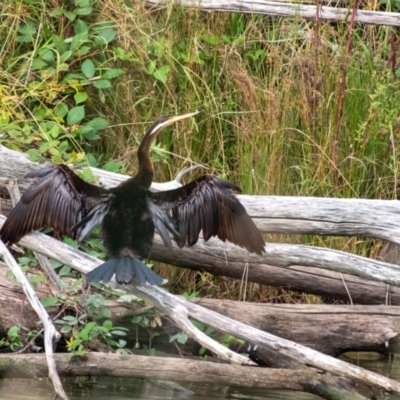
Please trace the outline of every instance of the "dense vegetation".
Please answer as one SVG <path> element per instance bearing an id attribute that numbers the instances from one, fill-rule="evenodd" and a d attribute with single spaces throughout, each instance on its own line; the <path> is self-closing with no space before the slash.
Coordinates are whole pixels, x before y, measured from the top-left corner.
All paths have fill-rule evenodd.
<path id="1" fill-rule="evenodd" d="M 28 152 L 35 161 L 43 157 L 53 161 L 93 166 L 130 173 L 136 168 L 134 152 L 148 123 L 162 114 L 204 110 L 197 120 L 185 122 L 162 134 L 153 152 L 157 181 L 169 180 L 182 168 L 194 161 L 206 165 L 209 173 L 216 173 L 241 184 L 245 193 L 275 195 L 323 196 L 374 198 L 394 198 L 398 169 L 397 158 L 399 119 L 397 102 L 400 84 L 398 79 L 396 31 L 392 28 L 357 25 L 352 34 L 347 23 L 312 23 L 300 19 L 285 19 L 255 15 L 208 13 L 169 5 L 156 10 L 145 8 L 144 2 L 99 0 L 51 1 L 25 1 L 7 0 L 0 3 L 0 142 L 9 147 Z M 198 290 L 219 296 L 237 297 L 241 283 L 196 273 L 158 266 L 174 288 L 190 291 Z M 372 256 L 376 254 L 379 244 L 358 239 L 271 235 L 266 240 L 309 243 Z M 251 284 L 247 293 L 254 299 L 272 299 L 285 293 Z M 346 46 L 350 37 L 352 48 Z"/>

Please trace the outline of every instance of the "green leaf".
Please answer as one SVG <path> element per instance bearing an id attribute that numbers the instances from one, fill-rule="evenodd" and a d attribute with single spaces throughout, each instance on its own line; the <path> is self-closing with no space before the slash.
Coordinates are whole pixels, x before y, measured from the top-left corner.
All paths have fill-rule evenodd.
<path id="1" fill-rule="evenodd" d="M 203 323 L 200 322 L 195 320 L 191 320 L 192 324 L 198 329 L 203 332 L 204 332 L 205 327 Z"/>
<path id="2" fill-rule="evenodd" d="M 58 148 L 60 152 L 60 153 L 64 153 L 66 152 L 70 149 L 70 145 L 68 141 L 66 140 L 65 140 L 61 142 Z"/>
<path id="3" fill-rule="evenodd" d="M 156 354 L 156 350 L 157 349 L 154 348 L 150 349 L 148 355 L 151 356 L 155 356 Z"/>
<path id="4" fill-rule="evenodd" d="M 88 33 L 89 31 L 89 29 L 86 23 L 80 19 L 79 19 L 75 22 L 74 27 L 74 31 L 76 35 L 82 33 Z"/>
<path id="5" fill-rule="evenodd" d="M 112 321 L 108 320 L 107 320 L 103 322 L 103 327 L 107 329 L 107 331 L 110 331 L 112 329 L 113 325 Z"/>
<path id="6" fill-rule="evenodd" d="M 102 79 L 112 79 L 121 75 L 124 74 L 124 71 L 120 69 L 109 69 L 108 71 L 104 72 L 101 76 Z"/>
<path id="7" fill-rule="evenodd" d="M 20 328 L 17 326 L 13 326 L 8 330 L 7 335 L 11 337 L 12 336 L 17 336 L 19 332 Z"/>
<path id="8" fill-rule="evenodd" d="M 46 297 L 41 299 L 41 302 L 44 307 L 50 307 L 58 305 L 58 299 L 55 297 Z"/>
<path id="9" fill-rule="evenodd" d="M 28 257 L 19 257 L 18 260 L 19 264 L 22 265 L 28 265 L 31 261 L 32 260 Z"/>
<path id="10" fill-rule="evenodd" d="M 77 318 L 72 316 L 64 316 L 63 319 L 67 324 L 72 325 L 76 325 L 78 322 Z"/>
<path id="11" fill-rule="evenodd" d="M 90 153 L 87 153 L 86 155 L 88 162 L 91 167 L 97 167 L 98 165 L 98 163 L 94 155 Z"/>
<path id="12" fill-rule="evenodd" d="M 89 79 L 93 77 L 95 73 L 95 67 L 93 63 L 90 59 L 86 59 L 82 64 L 81 68 L 82 72 L 85 76 L 85 77 Z"/>
<path id="13" fill-rule="evenodd" d="M 75 103 L 78 104 L 86 101 L 88 97 L 87 93 L 85 92 L 79 92 L 74 95 L 74 97 Z"/>
<path id="14" fill-rule="evenodd" d="M 31 36 L 32 37 L 34 36 L 36 32 L 36 28 L 34 23 L 29 21 L 25 24 L 23 24 L 18 28 L 18 32 L 23 35 Z"/>
<path id="15" fill-rule="evenodd" d="M 90 6 L 90 0 L 75 0 L 74 3 L 76 7 L 86 7 Z"/>
<path id="16" fill-rule="evenodd" d="M 68 112 L 68 106 L 64 103 L 60 103 L 54 108 L 54 112 L 55 116 L 56 116 L 60 118 L 64 118 L 65 116 Z"/>
<path id="17" fill-rule="evenodd" d="M 90 15 L 92 12 L 92 8 L 90 7 L 80 7 L 82 8 L 77 8 L 73 11 L 78 15 L 84 16 L 86 15 Z"/>
<path id="18" fill-rule="evenodd" d="M 70 326 L 66 325 L 65 324 L 62 328 L 61 326 L 60 333 L 68 333 L 72 331 L 70 330 L 72 330 Z"/>
<path id="19" fill-rule="evenodd" d="M 75 339 L 72 344 L 71 347 L 72 351 L 73 350 L 80 346 L 83 342 L 83 340 L 79 339 Z"/>
<path id="20" fill-rule="evenodd" d="M 62 55 L 61 53 L 60 60 L 60 64 L 64 63 L 66 61 L 71 57 L 72 53 L 72 52 L 68 50 L 69 51 L 65 51 Z"/>
<path id="21" fill-rule="evenodd" d="M 33 60 L 32 64 L 31 69 L 35 71 L 36 70 L 40 70 L 46 68 L 48 66 L 46 62 L 40 58 L 37 58 Z"/>
<path id="22" fill-rule="evenodd" d="M 83 32 L 73 36 L 73 37 L 71 41 L 70 48 L 71 52 L 72 51 L 78 48 L 86 41 L 88 33 L 87 32 Z"/>
<path id="23" fill-rule="evenodd" d="M 208 327 L 205 332 L 206 335 L 210 336 L 215 332 L 215 328 L 212 327 Z"/>
<path id="24" fill-rule="evenodd" d="M 76 14 L 73 12 L 68 11 L 64 10 L 63 11 L 63 15 L 71 21 L 74 21 L 76 17 Z"/>
<path id="25" fill-rule="evenodd" d="M 100 139 L 100 137 L 92 128 L 91 130 L 83 134 L 83 136 L 86 140 L 93 141 L 91 140 L 96 140 Z"/>
<path id="26" fill-rule="evenodd" d="M 104 80 L 102 79 L 97 81 L 93 84 L 96 88 L 101 89 L 110 88 L 111 86 L 111 84 L 109 80 Z"/>
<path id="27" fill-rule="evenodd" d="M 118 330 L 114 330 L 110 332 L 114 335 L 121 336 L 126 336 L 126 332 Z"/>
<path id="28" fill-rule="evenodd" d="M 176 340 L 179 343 L 184 344 L 186 343 L 188 339 L 188 335 L 184 332 L 180 332 L 174 335 L 170 338 L 169 342 L 172 342 Z"/>
<path id="29" fill-rule="evenodd" d="M 71 268 L 69 266 L 65 265 L 60 269 L 60 271 L 58 272 L 60 276 L 63 276 L 69 274 L 71 272 Z"/>
<path id="30" fill-rule="evenodd" d="M 18 35 L 16 38 L 16 42 L 21 43 L 28 43 L 33 42 L 33 38 L 30 36 L 22 35 Z"/>
<path id="31" fill-rule="evenodd" d="M 57 16 L 64 15 L 64 9 L 60 8 L 55 8 L 57 9 L 52 10 L 50 14 L 50 16 Z"/>
<path id="32" fill-rule="evenodd" d="M 104 129 L 108 127 L 109 123 L 107 120 L 101 117 L 97 117 L 95 118 L 94 118 L 87 123 L 87 126 L 89 126 L 96 131 Z"/>
<path id="33" fill-rule="evenodd" d="M 96 323 L 94 322 L 89 322 L 81 331 L 79 334 L 79 337 L 84 340 L 88 340 L 89 338 L 90 331 L 96 326 Z"/>
<path id="34" fill-rule="evenodd" d="M 122 162 L 116 162 L 110 161 L 108 162 L 101 168 L 107 171 L 113 172 L 117 172 L 120 168 L 122 164 Z"/>
<path id="35" fill-rule="evenodd" d="M 79 50 L 79 54 L 74 53 L 76 57 L 81 57 L 86 55 L 91 49 L 91 47 L 89 46 L 81 46 Z"/>
<path id="36" fill-rule="evenodd" d="M 63 263 L 57 260 L 51 259 L 49 259 L 49 262 L 53 269 L 58 268 L 62 265 L 63 265 Z"/>
<path id="37" fill-rule="evenodd" d="M 85 116 L 85 113 L 84 106 L 77 106 L 69 110 L 67 118 L 67 124 L 71 126 L 76 124 L 80 122 Z"/>
<path id="38" fill-rule="evenodd" d="M 164 83 L 166 83 L 167 79 L 167 75 L 170 70 L 170 68 L 168 65 L 164 65 L 156 70 L 153 74 L 154 78 Z"/>
<path id="39" fill-rule="evenodd" d="M 37 283 L 46 281 L 46 277 L 43 275 L 36 275 L 32 277 L 28 280 L 32 283 Z"/>
<path id="40" fill-rule="evenodd" d="M 30 161 L 37 162 L 41 160 L 42 160 L 42 158 L 36 149 L 29 149 L 27 152 L 29 156 Z"/>
<path id="41" fill-rule="evenodd" d="M 100 45 L 111 42 L 115 37 L 117 35 L 117 31 L 116 30 L 112 28 L 107 27 L 105 28 L 98 28 L 97 31 L 97 36 L 95 39 L 96 44 Z"/>
<path id="42" fill-rule="evenodd" d="M 53 62 L 55 58 L 54 55 L 53 51 L 52 51 L 49 49 L 44 49 L 40 51 L 39 50 L 39 54 L 41 58 L 47 62 Z"/>
<path id="43" fill-rule="evenodd" d="M 156 63 L 155 61 L 151 61 L 148 66 L 148 70 L 147 72 L 152 75 L 154 72 L 156 67 Z"/>

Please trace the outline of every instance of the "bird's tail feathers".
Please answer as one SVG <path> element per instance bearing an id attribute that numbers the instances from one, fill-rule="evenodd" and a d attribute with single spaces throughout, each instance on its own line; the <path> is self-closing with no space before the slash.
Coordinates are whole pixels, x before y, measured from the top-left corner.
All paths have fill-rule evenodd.
<path id="1" fill-rule="evenodd" d="M 141 283 L 148 283 L 152 285 L 156 285 L 161 286 L 163 279 L 152 270 L 145 265 L 139 258 L 124 256 L 122 257 L 113 257 L 93 270 L 88 273 L 86 277 L 89 282 L 98 282 L 102 281 L 105 283 L 109 282 L 114 274 L 115 273 L 117 282 L 128 284 L 135 280 L 139 281 Z"/>

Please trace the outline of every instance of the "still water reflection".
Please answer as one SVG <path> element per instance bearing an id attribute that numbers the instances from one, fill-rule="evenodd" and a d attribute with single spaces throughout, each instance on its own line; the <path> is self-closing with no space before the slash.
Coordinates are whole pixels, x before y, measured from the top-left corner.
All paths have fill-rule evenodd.
<path id="1" fill-rule="evenodd" d="M 315 400 L 320 398 L 316 396 L 297 392 L 283 391 L 267 391 L 263 389 L 236 388 L 204 383 L 204 385 L 185 383 L 175 386 L 169 382 L 151 381 L 146 381 L 139 379 L 106 378 L 96 377 L 95 383 L 84 378 L 68 378 L 63 381 L 64 387 L 72 400 L 85 399 L 108 400 L 123 400 L 134 399 L 139 400 L 174 399 L 203 400 L 208 399 L 212 400 L 217 399 L 258 400 L 266 399 L 283 400 Z M 48 379 L 39 380 L 19 379 L 0 379 L 0 399 L 25 400 L 36 400 L 51 399 L 53 392 L 52 385 Z M 371 361 L 352 360 L 354 364 L 361 366 L 396 380 L 400 381 L 400 359 L 394 357 Z M 377 393 L 379 400 L 400 400 L 400 396 L 391 396 Z"/>

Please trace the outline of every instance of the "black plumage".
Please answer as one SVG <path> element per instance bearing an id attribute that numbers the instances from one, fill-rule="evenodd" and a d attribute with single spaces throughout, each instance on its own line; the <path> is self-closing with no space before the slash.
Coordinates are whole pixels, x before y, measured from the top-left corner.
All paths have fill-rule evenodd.
<path id="1" fill-rule="evenodd" d="M 201 230 L 205 241 L 214 235 L 223 241 L 227 240 L 260 255 L 264 250 L 264 241 L 260 233 L 238 199 L 232 193 L 241 189 L 232 183 L 210 176 L 205 175 L 177 189 L 160 192 L 149 191 L 153 178 L 153 166 L 149 155 L 151 144 L 161 130 L 179 120 L 193 116 L 198 112 L 176 116 L 162 116 L 155 121 L 147 131 L 138 149 L 139 168 L 136 175 L 114 188 L 106 189 L 85 182 L 65 165 L 47 167 L 29 173 L 26 178 L 36 178 L 11 213 L 0 231 L 0 237 L 5 244 L 11 245 L 30 232 L 45 227 L 52 227 L 60 234 L 67 235 L 80 241 L 87 237 L 97 225 L 102 225 L 102 233 L 108 258 L 106 262 L 87 274 L 88 281 L 95 282 L 101 281 L 108 282 L 115 272 L 117 283 L 129 283 L 135 280 L 159 286 L 163 280 L 140 260 L 149 257 L 152 248 L 154 232 L 156 228 L 165 245 L 172 250 L 171 235 L 180 248 L 185 245 L 191 246 L 197 243 Z"/>

